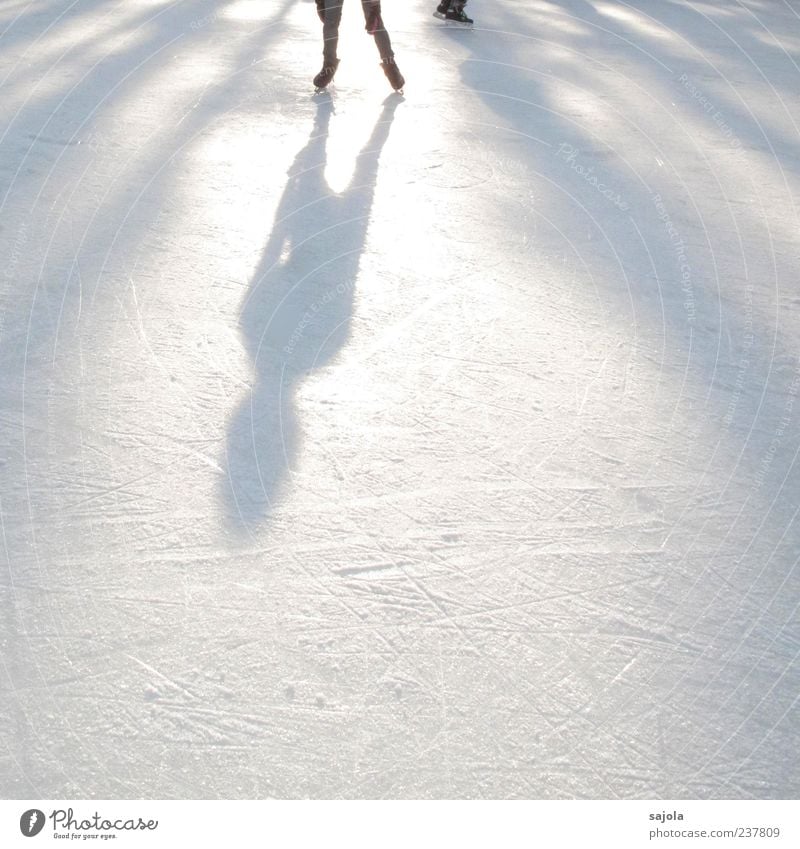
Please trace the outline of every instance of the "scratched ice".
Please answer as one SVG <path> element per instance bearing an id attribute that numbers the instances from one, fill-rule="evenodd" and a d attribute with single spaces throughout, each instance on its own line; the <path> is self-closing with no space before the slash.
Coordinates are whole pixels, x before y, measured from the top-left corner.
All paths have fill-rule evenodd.
<path id="1" fill-rule="evenodd" d="M 406 797 L 797 798 L 800 671 L 799 505 L 800 391 L 798 4 L 790 2 L 472 2 L 473 32 L 432 19 L 433 0 L 383 4 L 406 95 L 391 93 L 356 3 L 345 4 L 338 74 L 329 92 L 314 96 L 311 80 L 321 65 L 320 23 L 309 0 L 19 2 L 0 7 L 0 599 L 0 789 L 6 798 Z"/>

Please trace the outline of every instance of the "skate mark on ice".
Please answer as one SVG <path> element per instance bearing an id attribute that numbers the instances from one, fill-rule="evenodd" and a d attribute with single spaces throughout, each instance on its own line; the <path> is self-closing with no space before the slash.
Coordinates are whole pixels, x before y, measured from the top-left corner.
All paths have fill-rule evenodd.
<path id="1" fill-rule="evenodd" d="M 190 699 L 194 700 L 198 697 L 186 689 L 181 685 L 143 661 L 127 653 L 121 652 L 122 656 L 126 657 L 139 665 L 144 669 L 157 677 L 168 685 L 172 689 L 182 693 Z"/>

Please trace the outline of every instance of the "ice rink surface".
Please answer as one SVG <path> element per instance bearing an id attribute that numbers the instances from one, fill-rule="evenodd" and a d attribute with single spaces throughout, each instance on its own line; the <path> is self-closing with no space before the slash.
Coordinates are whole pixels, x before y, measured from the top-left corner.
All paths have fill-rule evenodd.
<path id="1" fill-rule="evenodd" d="M 0 792 L 6 798 L 798 798 L 800 733 L 800 464 L 800 4 L 794 0 L 563 0 L 471 0 L 472 32 L 433 19 L 434 0 L 384 1 L 384 16 L 406 84 L 404 97 L 390 92 L 356 0 L 345 0 L 338 76 L 329 91 L 315 96 L 310 80 L 321 66 L 321 29 L 311 0 L 5 0 L 0 7 L 0 669 Z"/>

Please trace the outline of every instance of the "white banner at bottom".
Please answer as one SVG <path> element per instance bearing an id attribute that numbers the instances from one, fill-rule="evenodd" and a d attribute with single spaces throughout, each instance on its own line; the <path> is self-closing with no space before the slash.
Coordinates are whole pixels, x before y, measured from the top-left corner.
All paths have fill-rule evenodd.
<path id="1" fill-rule="evenodd" d="M 518 849 L 604 847 L 619 849 L 710 847 L 717 849 L 796 849 L 800 844 L 800 804 L 796 801 L 265 801 L 147 801 L 26 800 L 0 802 L 0 847 L 87 843 L 120 847 L 223 847 L 227 849 L 270 847 L 323 847 L 327 849 L 490 849 Z"/>

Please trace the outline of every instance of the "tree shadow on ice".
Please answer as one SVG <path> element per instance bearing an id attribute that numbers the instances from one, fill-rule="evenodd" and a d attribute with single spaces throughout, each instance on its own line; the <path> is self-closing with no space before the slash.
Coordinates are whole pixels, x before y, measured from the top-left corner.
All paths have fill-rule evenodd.
<path id="1" fill-rule="evenodd" d="M 797 399 L 800 383 L 796 346 L 798 314 L 791 285 L 794 238 L 773 209 L 792 200 L 786 181 L 800 150 L 779 107 L 791 96 L 792 60 L 761 41 L 747 14 L 727 18 L 725 28 L 681 3 L 658 6 L 659 20 L 607 3 L 602 12 L 582 0 L 571 0 L 540 30 L 509 9 L 485 10 L 479 23 L 497 28 L 485 32 L 443 29 L 442 38 L 464 50 L 459 72 L 464 87 L 500 118 L 493 140 L 529 179 L 535 255 L 574 257 L 584 282 L 573 303 L 600 322 L 586 321 L 583 339 L 589 351 L 600 346 L 606 332 L 627 341 L 627 363 L 620 357 L 619 380 L 602 382 L 597 358 L 580 367 L 618 402 L 614 410 L 598 392 L 594 418 L 567 412 L 564 425 L 581 424 L 563 466 L 596 476 L 599 492 L 642 522 L 665 523 L 653 588 L 637 583 L 644 562 L 639 552 L 615 553 L 614 570 L 632 579 L 616 609 L 595 605 L 592 625 L 616 635 L 607 645 L 592 645 L 589 671 L 608 663 L 609 678 L 592 709 L 595 716 L 615 717 L 633 710 L 634 699 L 616 686 L 632 657 L 623 646 L 627 606 L 657 639 L 683 641 L 671 668 L 642 651 L 635 658 L 647 687 L 647 721 L 637 721 L 615 757 L 641 765 L 648 784 L 640 793 L 666 798 L 701 796 L 784 797 L 796 790 L 797 780 L 774 759 L 792 740 L 791 717 L 799 673 L 792 647 L 797 641 L 798 463 Z M 616 793 L 632 793 L 614 772 L 614 758 L 597 757 L 598 773 Z M 771 90 L 746 99 L 757 73 L 729 69 L 745 58 Z M 672 751 L 650 747 L 647 724 L 657 722 Z M 587 646 L 567 635 L 570 667 Z M 496 210 L 511 220 L 506 196 L 497 198 Z M 575 707 L 565 700 L 564 716 Z"/>
<path id="2" fill-rule="evenodd" d="M 286 488 L 302 435 L 296 408 L 296 392 L 305 377 L 331 363 L 348 339 L 360 259 L 366 240 L 381 151 L 389 135 L 394 112 L 400 101 L 395 94 L 388 97 L 368 141 L 359 154 L 350 184 L 340 193 L 332 192 L 325 179 L 328 130 L 335 106 L 328 95 L 319 99 L 311 136 L 288 170 L 288 183 L 278 206 L 272 231 L 243 303 L 239 322 L 244 344 L 254 366 L 253 384 L 242 399 L 229 427 L 226 450 L 227 472 L 223 496 L 228 522 L 242 530 L 252 529 L 268 514 Z"/>
<path id="3" fill-rule="evenodd" d="M 212 0 L 187 0 L 178 4 L 131 4 L 118 15 L 106 16 L 101 0 L 85 0 L 76 4 L 19 3 L 1 12 L 4 125 L 0 140 L 0 203 L 5 214 L 0 230 L 0 405 L 3 409 L 0 492 L 4 542 L 0 556 L 0 641 L 3 651 L 0 733 L 6 750 L 0 763 L 0 792 L 8 799 L 87 792 L 105 796 L 137 794 L 130 774 L 154 770 L 149 747 L 116 747 L 113 734 L 88 735 L 72 704 L 86 705 L 77 666 L 101 668 L 114 677 L 126 664 L 117 651 L 120 637 L 136 642 L 123 605 L 105 617 L 85 616 L 88 637 L 78 625 L 84 607 L 54 603 L 57 588 L 93 572 L 94 546 L 105 509 L 82 508 L 85 487 L 103 489 L 106 480 L 124 481 L 128 461 L 110 451 L 105 470 L 71 474 L 72 462 L 116 440 L 94 391 L 108 374 L 115 384 L 113 344 L 94 335 L 97 321 L 113 337 L 126 322 L 118 307 L 130 295 L 133 279 L 148 280 L 142 266 L 160 262 L 154 239 L 185 226 L 179 211 L 190 208 L 186 188 L 197 165 L 194 152 L 214 130 L 249 112 L 263 115 L 264 99 L 275 83 L 270 60 L 293 26 L 288 13 L 300 0 L 280 0 L 256 22 L 226 16 Z M 143 489 L 118 515 L 131 522 L 153 495 Z M 195 59 L 206 75 L 194 86 L 184 56 Z M 138 363 L 149 382 L 159 380 L 152 362 Z M 79 366 L 87 347 L 92 347 L 91 366 Z M 163 102 L 172 104 L 166 121 L 158 115 Z M 132 464 L 149 463 L 142 453 L 132 452 Z M 89 428 L 78 407 L 93 410 Z M 114 572 L 114 560 L 103 556 L 103 569 Z M 49 636 L 55 627 L 60 636 L 55 650 Z M 168 771 L 164 753 L 156 772 Z M 109 768 L 108 747 L 116 753 Z"/>
<path id="4" fill-rule="evenodd" d="M 756 203 L 742 203 L 731 173 L 746 184 L 748 168 L 770 153 L 769 167 L 785 183 L 783 171 L 798 159 L 800 145 L 778 127 L 769 125 L 761 102 L 734 99 L 735 86 L 720 72 L 728 42 L 715 42 L 724 31 L 708 18 L 678 4 L 659 9 L 663 19 L 616 18 L 611 4 L 603 14 L 583 0 L 561 3 L 549 29 L 529 34 L 529 19 L 510 10 L 495 11 L 506 30 L 469 31 L 444 27 L 442 37 L 466 50 L 458 71 L 465 86 L 502 120 L 496 138 L 533 164 L 537 251 L 574 253 L 603 285 L 593 307 L 609 322 L 637 326 L 660 356 L 646 359 L 664 374 L 695 391 L 696 402 L 721 428 L 739 454 L 737 468 L 771 504 L 786 494 L 786 468 L 768 459 L 777 429 L 793 473 L 791 458 L 797 444 L 778 426 L 796 392 L 791 323 L 766 323 L 777 311 L 767 300 L 761 315 L 753 308 L 765 273 L 776 292 L 792 271 L 782 244 L 788 232 L 769 233 L 770 221 Z M 756 40 L 745 15 L 728 23 L 739 53 L 769 71 L 772 48 Z M 655 36 L 674 33 L 693 49 L 681 52 L 672 40 Z M 639 115 L 635 108 L 648 91 L 654 108 Z M 757 237 L 772 249 L 767 262 L 759 262 Z M 785 65 L 771 70 L 779 82 L 792 61 L 784 55 Z M 623 95 L 614 85 L 620 77 L 628 81 Z M 726 83 L 721 93 L 710 85 L 718 77 Z M 495 26 L 487 9 L 480 22 Z M 603 63 L 612 50 L 616 65 Z M 636 157 L 644 149 L 651 158 Z"/>

